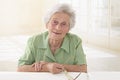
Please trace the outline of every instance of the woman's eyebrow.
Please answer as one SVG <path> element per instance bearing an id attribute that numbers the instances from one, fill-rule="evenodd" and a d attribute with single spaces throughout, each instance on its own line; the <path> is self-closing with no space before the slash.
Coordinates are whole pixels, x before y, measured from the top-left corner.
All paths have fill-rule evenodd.
<path id="1" fill-rule="evenodd" d="M 54 20 L 59 18 L 52 18 Z"/>

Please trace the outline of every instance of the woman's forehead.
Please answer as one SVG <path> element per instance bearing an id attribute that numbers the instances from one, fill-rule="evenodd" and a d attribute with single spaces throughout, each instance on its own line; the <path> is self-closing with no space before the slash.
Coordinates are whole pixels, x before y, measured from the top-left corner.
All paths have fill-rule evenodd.
<path id="1" fill-rule="evenodd" d="M 70 18 L 70 16 L 68 14 L 61 12 L 57 13 L 56 13 L 51 16 L 51 19 L 56 19 L 69 20 Z"/>

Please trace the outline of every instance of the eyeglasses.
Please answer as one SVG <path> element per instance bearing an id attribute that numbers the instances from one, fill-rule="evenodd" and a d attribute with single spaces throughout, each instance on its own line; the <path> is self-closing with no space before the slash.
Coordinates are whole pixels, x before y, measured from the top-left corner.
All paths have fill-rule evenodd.
<path id="1" fill-rule="evenodd" d="M 65 75 L 68 79 L 69 80 L 76 80 L 81 74 L 81 72 L 74 78 L 68 74 L 68 72 L 64 69 L 63 71 Z"/>

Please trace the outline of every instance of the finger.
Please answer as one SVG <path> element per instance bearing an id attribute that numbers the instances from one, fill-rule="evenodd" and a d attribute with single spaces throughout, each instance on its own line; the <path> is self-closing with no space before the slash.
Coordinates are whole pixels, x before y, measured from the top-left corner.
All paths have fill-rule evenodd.
<path id="1" fill-rule="evenodd" d="M 35 71 L 40 71 L 39 64 L 40 63 L 35 63 Z"/>
<path id="2" fill-rule="evenodd" d="M 42 69 L 43 65 L 47 64 L 48 63 L 44 61 L 40 61 L 40 71 Z"/>
<path id="3" fill-rule="evenodd" d="M 34 64 L 33 62 L 32 67 L 35 67 L 35 63 Z"/>
<path id="4" fill-rule="evenodd" d="M 64 70 L 64 67 L 61 65 L 55 67 L 62 70 Z"/>
<path id="5" fill-rule="evenodd" d="M 37 63 L 37 71 L 40 71 L 40 65 L 41 64 Z"/>
<path id="6" fill-rule="evenodd" d="M 39 65 L 39 70 L 41 70 L 43 65 L 41 62 Z"/>
<path id="7" fill-rule="evenodd" d="M 35 71 L 37 71 L 37 64 L 35 62 Z"/>
<path id="8" fill-rule="evenodd" d="M 56 71 L 56 73 L 58 73 L 62 72 L 62 69 L 61 68 L 57 68 Z"/>

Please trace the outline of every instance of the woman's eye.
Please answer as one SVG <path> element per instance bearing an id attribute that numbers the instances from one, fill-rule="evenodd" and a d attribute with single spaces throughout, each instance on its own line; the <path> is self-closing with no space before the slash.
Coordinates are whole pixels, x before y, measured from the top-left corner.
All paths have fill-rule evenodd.
<path id="1" fill-rule="evenodd" d="M 65 26 L 66 24 L 67 23 L 62 23 L 62 26 Z"/>
<path id="2" fill-rule="evenodd" d="M 53 21 L 53 24 L 58 24 L 58 22 L 57 21 Z"/>
<path id="3" fill-rule="evenodd" d="M 62 25 L 66 25 L 64 22 Z"/>

